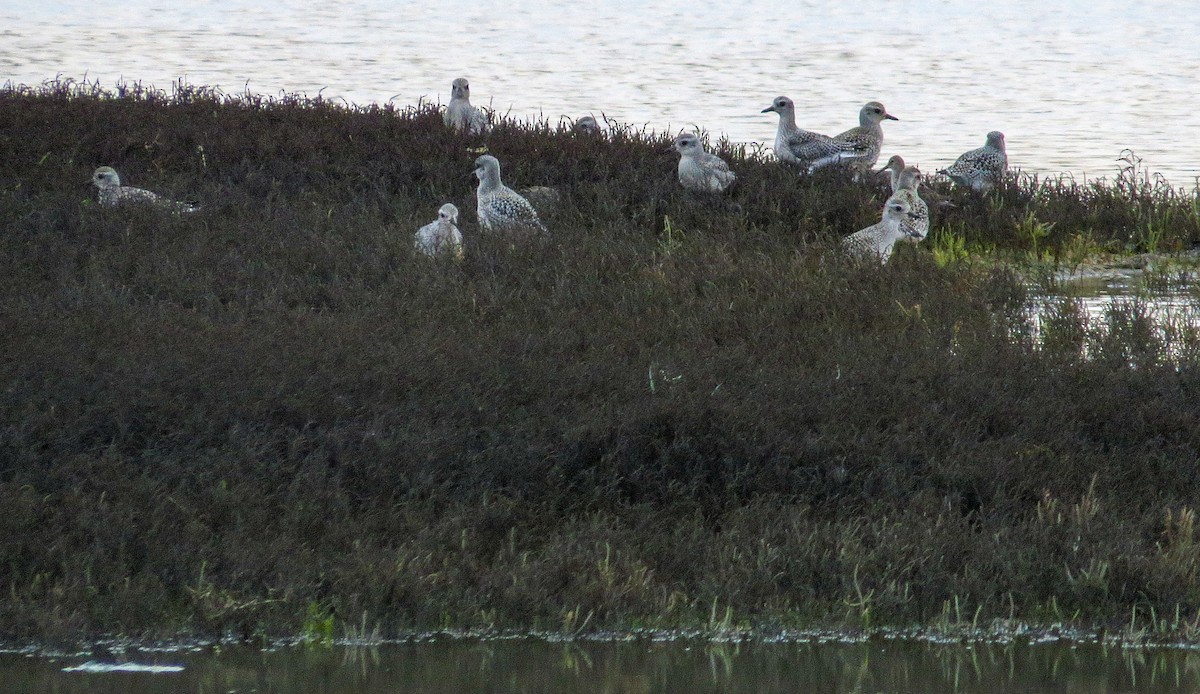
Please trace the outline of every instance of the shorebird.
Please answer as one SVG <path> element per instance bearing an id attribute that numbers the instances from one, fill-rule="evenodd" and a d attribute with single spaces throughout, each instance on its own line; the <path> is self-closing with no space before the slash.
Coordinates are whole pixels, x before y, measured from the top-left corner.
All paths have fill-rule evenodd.
<path id="1" fill-rule="evenodd" d="M 110 166 L 101 166 L 94 171 L 92 181 L 99 190 L 98 199 L 100 205 L 112 207 L 128 203 L 149 204 L 162 209 L 180 213 L 191 213 L 197 211 L 200 207 L 171 200 L 145 189 L 121 185 L 120 175 Z"/>
<path id="2" fill-rule="evenodd" d="M 891 173 L 892 198 L 901 198 L 910 206 L 910 214 L 901 223 L 903 229 L 910 238 L 917 241 L 923 240 L 928 234 L 930 221 L 928 204 L 920 197 L 918 188 L 923 177 L 918 167 L 905 165 L 903 158 L 895 154 L 889 160 L 886 167 L 878 173 Z"/>
<path id="3" fill-rule="evenodd" d="M 908 202 L 894 196 L 886 202 L 880 222 L 849 235 L 842 240 L 842 248 L 851 255 L 859 258 L 877 260 L 881 263 L 886 263 L 892 254 L 894 245 L 901 240 L 914 238 L 904 229 L 904 221 L 911 219 L 912 210 Z"/>
<path id="4" fill-rule="evenodd" d="M 479 181 L 477 192 L 478 214 L 480 226 L 484 232 L 521 232 L 534 234 L 547 232 L 536 211 L 526 199 L 502 183 L 499 161 L 492 155 L 482 155 L 476 159 L 474 172 Z"/>
<path id="5" fill-rule="evenodd" d="M 470 103 L 470 89 L 467 79 L 459 77 L 452 82 L 451 99 L 443 115 L 445 125 L 457 131 L 473 135 L 481 134 L 487 130 L 487 119 L 481 110 Z"/>
<path id="6" fill-rule="evenodd" d="M 891 189 L 894 194 L 898 189 L 901 174 L 906 166 L 905 160 L 899 155 L 892 155 L 889 159 L 884 167 L 878 173 L 888 173 L 890 178 Z"/>
<path id="7" fill-rule="evenodd" d="M 831 142 L 832 138 L 822 134 L 798 128 L 796 124 L 794 102 L 786 96 L 780 96 L 775 98 L 770 106 L 762 110 L 762 113 L 774 112 L 779 115 L 778 127 L 774 145 L 774 150 L 778 159 L 788 164 L 808 165 L 812 159 L 818 156 L 822 144 Z"/>
<path id="8" fill-rule="evenodd" d="M 969 151 L 963 154 L 949 167 L 938 172 L 946 175 L 958 185 L 966 186 L 977 192 L 985 193 L 995 186 L 1004 176 L 1008 164 L 1004 134 L 998 130 L 987 133 L 986 143 L 983 147 Z"/>
<path id="9" fill-rule="evenodd" d="M 588 135 L 597 135 L 602 133 L 602 130 L 596 119 L 590 115 L 579 118 L 573 125 L 572 130 L 575 132 Z"/>
<path id="10" fill-rule="evenodd" d="M 862 107 L 859 115 L 860 125 L 826 140 L 813 141 L 813 154 L 806 158 L 810 172 L 829 165 L 838 164 L 852 166 L 860 172 L 867 170 L 875 164 L 878 158 L 884 137 L 881 125 L 882 120 L 900 120 L 888 113 L 883 104 L 872 100 Z"/>
<path id="11" fill-rule="evenodd" d="M 697 134 L 686 132 L 676 137 L 673 142 L 673 147 L 681 156 L 678 166 L 678 181 L 686 189 L 697 192 L 716 193 L 724 191 L 735 181 L 736 176 L 730 169 L 727 163 L 718 156 L 705 151 Z"/>
<path id="12" fill-rule="evenodd" d="M 458 209 L 454 204 L 446 203 L 439 210 L 437 220 L 421 227 L 415 234 L 414 244 L 417 251 L 431 257 L 446 253 L 450 254 L 457 259 L 463 259 L 463 236 L 457 227 Z"/>

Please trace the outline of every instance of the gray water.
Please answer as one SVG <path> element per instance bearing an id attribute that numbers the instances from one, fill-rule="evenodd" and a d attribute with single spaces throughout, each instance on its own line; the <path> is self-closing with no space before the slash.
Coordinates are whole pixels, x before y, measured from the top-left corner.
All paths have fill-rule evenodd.
<path id="1" fill-rule="evenodd" d="M 265 652 L 243 647 L 208 647 L 182 652 L 142 652 L 54 657 L 0 654 L 0 682 L 7 693 L 114 694 L 292 692 L 334 694 L 398 692 L 914 692 L 1039 693 L 1043 692 L 1136 693 L 1200 691 L 1200 653 L 1182 650 L 1129 650 L 1057 642 L 1035 645 L 939 645 L 921 642 L 719 644 L 675 642 L 588 642 L 552 643 L 530 639 L 485 641 L 442 640 L 366 648 L 288 648 Z M 117 667 L 140 671 L 110 671 Z"/>
<path id="2" fill-rule="evenodd" d="M 779 93 L 795 98 L 800 126 L 832 134 L 855 125 L 859 106 L 876 98 L 903 120 L 887 123 L 884 158 L 896 152 L 932 171 L 951 162 L 959 153 L 982 145 L 986 131 L 1005 131 L 1012 165 L 1027 173 L 1112 177 L 1122 149 L 1131 149 L 1176 186 L 1193 187 L 1200 172 L 1200 53 L 1195 47 L 1200 5 L 1192 0 L 1081 0 L 1004 2 L 860 0 L 854 3 L 677 0 L 649 3 L 619 0 L 491 2 L 444 0 L 434 3 L 399 3 L 380 0 L 170 2 L 149 0 L 102 3 L 67 0 L 52 3 L 0 0 L 0 80 L 35 85 L 59 75 L 114 86 L 119 80 L 169 88 L 177 79 L 230 92 L 321 94 L 359 104 L 446 102 L 452 78 L 469 76 L 474 101 L 520 118 L 600 115 L 663 132 L 695 125 L 735 141 L 771 144 L 778 118 L 760 112 Z"/>

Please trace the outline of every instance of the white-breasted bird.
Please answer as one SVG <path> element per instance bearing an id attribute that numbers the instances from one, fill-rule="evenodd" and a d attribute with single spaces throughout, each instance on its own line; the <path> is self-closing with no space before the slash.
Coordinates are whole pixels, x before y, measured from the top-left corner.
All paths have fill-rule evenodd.
<path id="1" fill-rule="evenodd" d="M 832 141 L 829 136 L 799 128 L 796 124 L 794 102 L 787 96 L 779 96 L 761 113 L 776 112 L 779 116 L 778 126 L 774 146 L 774 150 L 778 159 L 786 163 L 808 166 L 815 150 L 814 144 Z"/>
<path id="2" fill-rule="evenodd" d="M 892 254 L 894 245 L 899 241 L 914 238 L 903 228 L 904 220 L 910 219 L 911 207 L 905 200 L 892 196 L 885 204 L 880 222 L 849 235 L 842 240 L 842 248 L 852 256 L 886 263 Z"/>
<path id="3" fill-rule="evenodd" d="M 445 125 L 459 132 L 464 132 L 471 135 L 481 134 L 487 130 L 487 118 L 481 110 L 470 103 L 470 88 L 467 79 L 460 77 L 452 82 L 451 99 L 443 115 Z"/>
<path id="4" fill-rule="evenodd" d="M 925 200 L 921 198 L 918 189 L 922 179 L 922 174 L 917 166 L 906 166 L 902 157 L 895 155 L 889 159 L 886 167 L 878 173 L 890 172 L 893 193 L 892 198 L 902 198 L 910 206 L 910 213 L 902 223 L 903 229 L 910 238 L 917 241 L 922 240 L 928 236 L 930 221 L 929 209 Z"/>
<path id="5" fill-rule="evenodd" d="M 686 189 L 697 192 L 714 193 L 723 192 L 736 180 L 736 176 L 725 161 L 718 156 L 705 151 L 697 134 L 686 132 L 677 136 L 672 143 L 675 150 L 681 155 L 677 170 L 679 183 Z"/>
<path id="6" fill-rule="evenodd" d="M 502 183 L 499 161 L 492 155 L 482 155 L 476 159 L 474 173 L 479 180 L 477 195 L 478 218 L 482 230 L 491 233 L 510 233 L 543 234 L 547 232 L 536 211 L 529 201 Z"/>
<path id="7" fill-rule="evenodd" d="M 200 207 L 172 200 L 145 189 L 122 185 L 119 175 L 111 166 L 100 166 L 93 172 L 92 183 L 99 189 L 98 198 L 99 204 L 111 207 L 129 203 L 149 204 L 158 208 L 179 213 L 191 213 L 197 211 Z"/>
<path id="8" fill-rule="evenodd" d="M 432 257 L 447 253 L 458 259 L 463 258 L 463 237 L 457 226 L 459 209 L 452 203 L 445 203 L 439 210 L 437 220 L 421 227 L 416 233 L 414 239 L 414 244 L 417 251 L 425 255 Z"/>

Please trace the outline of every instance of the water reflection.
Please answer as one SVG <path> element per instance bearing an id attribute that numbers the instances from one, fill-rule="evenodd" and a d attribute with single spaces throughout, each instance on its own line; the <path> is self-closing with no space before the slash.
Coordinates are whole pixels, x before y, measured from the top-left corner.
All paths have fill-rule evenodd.
<path id="1" fill-rule="evenodd" d="M 795 98 L 801 127 L 833 133 L 854 125 L 860 104 L 878 98 L 903 120 L 888 127 L 884 158 L 896 152 L 932 171 L 982 143 L 986 132 L 1006 131 L 1012 165 L 1028 172 L 1070 172 L 1079 177 L 1113 176 L 1121 150 L 1131 148 L 1176 185 L 1192 187 L 1200 169 L 1193 143 L 1200 141 L 1200 93 L 1194 88 L 1200 62 L 1189 26 L 1200 26 L 1200 3 L 1161 0 L 1137 3 L 1096 0 L 906 3 L 876 0 L 845 4 L 809 1 L 783 6 L 762 0 L 724 2 L 599 0 L 568 4 L 527 0 L 498 11 L 496 4 L 451 0 L 431 4 L 363 0 L 191 3 L 134 0 L 98 7 L 82 0 L 51 3 L 0 3 L 0 78 L 35 84 L 59 74 L 97 79 L 110 86 L 119 78 L 167 87 L 181 76 L 194 85 L 217 85 L 230 92 L 306 92 L 359 103 L 447 99 L 451 79 L 468 74 L 476 102 L 521 117 L 599 114 L 661 130 L 697 125 L 737 141 L 771 143 L 776 122 L 759 111 L 781 92 Z"/>
<path id="2" fill-rule="evenodd" d="M 182 653 L 125 653 L 121 657 L 145 663 L 183 663 L 183 672 L 156 674 L 63 672 L 84 658 L 42 658 L 0 654 L 0 679 L 11 692 L 107 693 L 136 694 L 166 692 L 457 692 L 770 692 L 1162 692 L 1200 689 L 1200 653 L 1182 650 L 1123 650 L 1094 645 L 940 645 L 922 642 L 727 644 L 637 641 L 553 643 L 529 638 L 487 641 L 440 640 L 366 648 L 292 648 L 263 652 L 241 647 L 208 648 Z"/>
<path id="3" fill-rule="evenodd" d="M 1148 357 L 1152 360 L 1167 356 L 1183 361 L 1192 361 L 1200 356 L 1200 297 L 1192 269 L 1169 271 L 1118 268 L 1081 274 L 1063 273 L 1033 284 L 1028 311 L 1033 337 L 1043 345 L 1052 343 L 1056 348 L 1071 344 L 1085 357 L 1109 356 L 1136 363 Z M 1151 353 L 1137 355 L 1123 354 L 1131 344 L 1140 344 L 1151 348 Z"/>

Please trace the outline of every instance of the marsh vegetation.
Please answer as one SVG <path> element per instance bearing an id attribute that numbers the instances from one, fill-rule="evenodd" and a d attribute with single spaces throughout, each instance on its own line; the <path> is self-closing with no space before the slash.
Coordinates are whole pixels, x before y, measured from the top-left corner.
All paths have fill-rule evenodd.
<path id="1" fill-rule="evenodd" d="M 888 181 L 859 185 L 832 175 L 801 176 L 745 148 L 709 143 L 738 173 L 738 189 L 717 201 L 679 190 L 668 137 L 616 126 L 600 138 L 548 123 L 497 122 L 485 139 L 449 132 L 433 106 L 354 108 L 318 100 L 225 95 L 201 89 L 107 93 L 72 84 L 0 90 L 0 380 L 0 637 L 60 640 L 92 635 L 341 633 L 355 624 L 391 635 L 413 629 L 470 628 L 578 632 L 643 628 L 770 632 L 801 626 L 1063 624 L 1157 638 L 1199 638 L 1200 558 L 1194 519 L 1200 488 L 1200 340 L 1194 326 L 1158 330 L 1137 301 L 1118 306 L 1098 325 L 1066 298 L 1032 331 L 1026 280 L 995 258 L 1073 263 L 1097 252 L 1181 251 L 1200 240 L 1200 193 L 1177 189 L 1130 166 L 1112 182 L 1019 178 L 983 197 L 935 183 L 932 190 L 950 201 L 922 246 L 903 246 L 885 268 L 845 261 L 837 240 L 877 219 Z M 502 161 L 509 186 L 555 186 L 562 202 L 545 217 L 553 241 L 516 245 L 480 235 L 475 225 L 473 163 L 483 147 Z M 96 205 L 88 176 L 106 163 L 129 183 L 204 204 L 195 216 Z M 466 259 L 433 261 L 413 252 L 412 235 L 448 201 L 460 207 Z"/>

